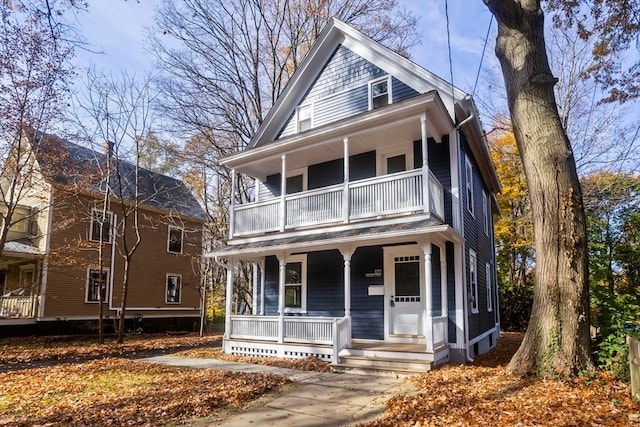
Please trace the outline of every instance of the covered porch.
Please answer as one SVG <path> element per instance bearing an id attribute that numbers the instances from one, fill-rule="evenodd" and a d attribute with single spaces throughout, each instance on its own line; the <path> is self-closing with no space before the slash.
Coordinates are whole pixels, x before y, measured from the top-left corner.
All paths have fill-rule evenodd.
<path id="1" fill-rule="evenodd" d="M 259 241 L 248 241 L 223 248 L 212 254 L 227 270 L 225 335 L 223 348 L 226 353 L 268 357 L 299 358 L 313 356 L 337 365 L 355 357 L 371 358 L 374 353 L 411 357 L 433 365 L 448 360 L 449 329 L 458 327 L 455 313 L 449 313 L 449 288 L 454 278 L 447 272 L 447 261 L 445 243 L 458 244 L 457 234 L 448 226 L 436 220 L 424 218 L 418 221 L 406 221 L 357 229 L 352 228 L 309 236 L 293 236 Z M 385 255 L 384 247 L 408 249 L 415 257 L 415 262 L 419 267 L 419 290 L 410 296 L 392 287 L 394 279 L 394 263 L 399 254 L 393 249 Z M 240 261 L 253 262 L 253 298 L 252 314 L 233 314 L 232 306 L 234 271 Z M 286 302 L 291 296 L 288 272 L 291 262 L 308 256 L 308 266 L 300 270 L 308 279 L 303 291 L 308 301 L 295 309 Z M 329 281 L 323 271 L 337 270 L 342 271 Z"/>
<path id="2" fill-rule="evenodd" d="M 0 262 L 0 320 L 33 319 L 37 317 L 39 302 L 40 275 L 42 259 L 39 249 L 31 245 L 27 239 L 10 241 L 5 244 Z"/>

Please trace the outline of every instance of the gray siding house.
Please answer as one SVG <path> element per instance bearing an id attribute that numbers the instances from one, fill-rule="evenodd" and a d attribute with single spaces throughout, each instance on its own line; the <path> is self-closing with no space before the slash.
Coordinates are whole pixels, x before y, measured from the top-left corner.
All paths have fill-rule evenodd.
<path id="1" fill-rule="evenodd" d="M 208 255 L 227 265 L 227 299 L 224 350 L 228 353 L 296 358 L 311 355 L 338 364 L 394 366 L 422 370 L 449 360 L 468 361 L 494 347 L 499 336 L 495 248 L 492 214 L 497 212 L 495 193 L 501 190 L 471 96 L 334 18 L 325 28 L 246 149 L 220 160 L 233 174 L 255 179 L 254 201 L 231 207 L 229 244 Z M 232 315 L 233 271 L 239 261 L 254 262 L 254 307 L 251 315 Z"/>

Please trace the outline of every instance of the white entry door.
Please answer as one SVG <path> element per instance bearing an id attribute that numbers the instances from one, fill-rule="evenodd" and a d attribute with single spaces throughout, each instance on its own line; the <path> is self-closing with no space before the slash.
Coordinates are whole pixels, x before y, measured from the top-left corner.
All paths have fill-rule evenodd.
<path id="1" fill-rule="evenodd" d="M 388 254 L 387 265 L 385 272 L 385 280 L 387 284 L 387 302 L 388 334 L 390 339 L 396 338 L 401 339 L 413 339 L 423 338 L 423 323 L 424 299 L 422 290 L 424 281 L 423 277 L 422 258 L 419 252 L 415 251 L 403 251 L 399 253 L 395 251 Z"/>

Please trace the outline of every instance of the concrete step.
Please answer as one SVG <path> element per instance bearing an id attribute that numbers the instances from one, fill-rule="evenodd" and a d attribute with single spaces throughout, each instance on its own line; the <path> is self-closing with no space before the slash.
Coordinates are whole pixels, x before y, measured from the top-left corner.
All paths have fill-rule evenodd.
<path id="1" fill-rule="evenodd" d="M 332 364 L 331 368 L 334 372 L 338 372 L 361 375 L 383 376 L 400 377 L 407 377 L 424 373 L 430 369 L 423 370 L 419 370 L 408 368 L 403 368 L 395 367 L 397 368 L 372 366 L 362 366 L 339 363 L 340 364 Z"/>
<path id="2" fill-rule="evenodd" d="M 418 371 L 428 371 L 431 367 L 433 361 L 421 359 L 386 357 L 379 357 L 346 355 L 340 355 L 340 363 L 352 366 L 366 367 L 387 368 L 393 369 L 397 368 L 402 369 L 410 369 Z"/>

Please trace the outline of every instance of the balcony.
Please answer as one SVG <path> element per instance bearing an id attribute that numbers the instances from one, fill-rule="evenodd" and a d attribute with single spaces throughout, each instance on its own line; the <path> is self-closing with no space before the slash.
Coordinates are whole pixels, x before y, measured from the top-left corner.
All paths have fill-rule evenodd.
<path id="1" fill-rule="evenodd" d="M 424 172 L 421 168 L 412 170 L 381 176 L 288 195 L 274 199 L 234 206 L 232 213 L 232 238 L 268 232 L 293 230 L 301 228 L 336 225 L 415 212 L 428 213 L 444 220 L 444 192 L 442 184 L 429 171 L 428 188 L 424 188 Z M 430 201 L 425 210 L 425 193 Z"/>

